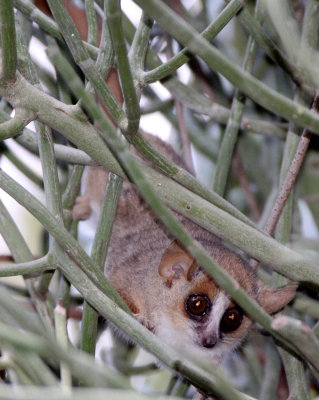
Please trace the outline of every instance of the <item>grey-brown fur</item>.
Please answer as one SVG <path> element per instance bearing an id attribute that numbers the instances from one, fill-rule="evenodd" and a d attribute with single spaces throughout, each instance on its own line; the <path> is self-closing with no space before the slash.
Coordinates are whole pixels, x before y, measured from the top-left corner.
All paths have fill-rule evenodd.
<path id="1" fill-rule="evenodd" d="M 199 324 L 191 320 L 185 310 L 185 298 L 195 292 L 206 293 L 212 302 L 221 295 L 228 299 L 228 295 L 215 285 L 214 281 L 199 268 L 192 279 L 186 278 L 187 274 L 183 274 L 183 252 L 190 259 L 192 258 L 183 248 L 176 253 L 178 258 L 181 251 L 181 259 L 171 266 L 169 256 L 161 274 L 159 267 L 165 255 L 174 245 L 174 239 L 164 226 L 156 217 L 147 204 L 141 199 L 136 188 L 130 182 L 124 182 L 111 237 L 105 268 L 105 274 L 127 303 L 137 318 L 147 327 L 174 346 L 176 336 L 185 335 L 185 342 L 195 349 L 201 346 Z M 223 245 L 219 238 L 181 215 L 175 214 L 196 240 L 200 242 L 214 259 L 231 275 L 248 294 L 259 301 L 269 312 L 277 310 L 287 303 L 293 296 L 295 289 L 287 288 L 280 291 L 273 291 L 262 286 L 244 260 L 235 253 Z M 100 167 L 91 167 L 86 172 L 85 194 L 78 199 L 73 211 L 73 217 L 82 219 L 98 214 L 104 194 L 108 173 Z M 246 316 L 238 329 L 220 340 L 219 350 L 207 350 L 215 360 L 220 360 L 223 354 L 235 347 L 247 333 L 252 322 Z M 178 164 L 185 167 L 182 161 L 172 149 L 158 138 L 148 135 L 147 138 L 158 150 Z M 230 305 L 234 303 L 230 300 L 226 300 Z M 267 300 L 271 295 L 272 301 Z"/>

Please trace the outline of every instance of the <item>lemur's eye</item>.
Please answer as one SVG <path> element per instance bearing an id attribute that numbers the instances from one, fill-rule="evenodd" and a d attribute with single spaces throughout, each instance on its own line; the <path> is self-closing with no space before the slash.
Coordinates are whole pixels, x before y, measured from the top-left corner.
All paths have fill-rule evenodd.
<path id="1" fill-rule="evenodd" d="M 239 328 L 242 322 L 243 318 L 243 314 L 242 310 L 237 307 L 233 307 L 226 310 L 221 320 L 220 328 L 221 332 L 225 333 L 234 331 Z"/>
<path id="2" fill-rule="evenodd" d="M 192 294 L 186 298 L 185 304 L 185 308 L 187 312 L 191 316 L 196 317 L 200 317 L 204 316 L 209 309 L 211 305 L 210 301 L 206 295 L 202 294 Z"/>

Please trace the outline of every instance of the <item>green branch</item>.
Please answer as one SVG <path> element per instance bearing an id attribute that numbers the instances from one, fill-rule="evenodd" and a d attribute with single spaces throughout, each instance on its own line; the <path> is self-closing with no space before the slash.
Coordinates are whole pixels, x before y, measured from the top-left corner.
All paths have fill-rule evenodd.
<path id="1" fill-rule="evenodd" d="M 97 46 L 98 36 L 98 28 L 96 16 L 96 12 L 94 6 L 94 0 L 85 0 L 85 6 L 87 19 L 88 27 L 88 33 L 87 42 L 92 45 Z"/>
<path id="2" fill-rule="evenodd" d="M 34 118 L 35 118 L 33 114 L 23 109 L 16 109 L 16 111 L 15 116 L 11 119 L 7 121 L 0 124 L 0 141 L 8 138 L 13 137 L 20 133 L 30 121 L 34 120 Z"/>
<path id="3" fill-rule="evenodd" d="M 15 36 L 15 26 L 13 6 L 12 0 L 2 0 L 0 3 L 0 26 L 1 54 L 0 79 L 1 84 L 9 84 L 15 80 L 16 71 L 17 65 L 17 58 Z"/>
<path id="4" fill-rule="evenodd" d="M 122 178 L 110 173 L 109 176 L 106 188 L 105 196 L 98 225 L 96 231 L 92 248 L 92 259 L 100 268 L 103 272 L 107 253 L 108 245 L 112 230 L 112 228 L 122 187 Z M 93 355 L 95 354 L 95 348 L 97 336 L 97 330 L 98 314 L 86 301 L 83 310 L 83 315 L 81 333 L 81 348 L 85 351 Z"/>
<path id="5" fill-rule="evenodd" d="M 216 166 L 213 188 L 216 192 L 222 196 L 224 196 L 226 188 L 227 180 L 231 166 L 232 158 L 235 146 L 236 145 L 239 132 L 239 129 L 243 114 L 245 105 L 245 97 L 237 88 L 233 99 L 229 117 L 218 155 Z M 257 48 L 256 42 L 250 36 L 247 43 L 243 65 L 244 70 L 251 73 L 254 65 L 254 61 Z M 262 1 L 256 1 L 255 10 L 255 16 L 258 21 L 262 10 Z"/>
<path id="6" fill-rule="evenodd" d="M 106 9 L 108 21 L 113 47 L 116 57 L 118 70 L 122 88 L 122 91 L 125 103 L 125 108 L 128 124 L 125 130 L 128 136 L 134 136 L 138 130 L 140 117 L 139 103 L 133 80 L 133 78 L 128 59 L 126 48 L 125 40 L 123 35 L 120 2 L 117 0 L 108 0 Z"/>
<path id="7" fill-rule="evenodd" d="M 35 275 L 45 271 L 50 270 L 56 268 L 50 264 L 48 257 L 43 257 L 43 258 L 36 260 L 28 262 L 23 262 L 15 264 L 14 263 L 10 264 L 0 264 L 0 277 L 16 276 L 21 275 Z"/>

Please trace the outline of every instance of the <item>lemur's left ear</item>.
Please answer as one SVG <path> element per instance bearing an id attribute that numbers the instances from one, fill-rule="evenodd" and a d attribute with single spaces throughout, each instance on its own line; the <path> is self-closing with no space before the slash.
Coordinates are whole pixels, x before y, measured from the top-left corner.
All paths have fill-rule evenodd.
<path id="1" fill-rule="evenodd" d="M 270 313 L 270 314 L 278 311 L 288 304 L 294 297 L 297 289 L 298 285 L 294 283 L 284 287 L 277 289 L 273 289 L 268 287 L 262 282 L 258 280 L 258 287 L 259 287 L 257 299 L 259 304 L 264 308 L 266 312 Z"/>
<path id="2" fill-rule="evenodd" d="M 162 256 L 161 261 L 158 268 L 158 272 L 161 277 L 164 278 L 168 287 L 172 286 L 173 280 L 182 278 L 187 280 L 191 280 L 195 269 L 197 269 L 197 265 L 194 259 L 191 254 L 190 255 L 179 242 L 175 240 L 169 246 L 165 251 Z"/>

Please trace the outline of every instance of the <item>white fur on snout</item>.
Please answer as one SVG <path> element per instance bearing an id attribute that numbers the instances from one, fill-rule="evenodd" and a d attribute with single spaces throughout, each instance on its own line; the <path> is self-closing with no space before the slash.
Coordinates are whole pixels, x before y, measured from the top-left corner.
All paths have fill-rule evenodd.
<path id="1" fill-rule="evenodd" d="M 219 337 L 219 332 L 220 322 L 223 315 L 228 306 L 230 301 L 226 294 L 221 291 L 216 297 L 212 305 L 212 308 L 209 315 L 209 319 L 203 328 L 203 335 L 201 336 L 208 338 L 209 335 Z M 217 342 L 216 346 L 218 344 L 218 340 Z"/>
<path id="2" fill-rule="evenodd" d="M 219 334 L 219 329 L 220 321 L 225 311 L 229 305 L 230 300 L 225 293 L 220 292 L 214 300 L 210 313 L 208 322 L 202 324 L 205 331 L 199 333 L 194 324 L 194 321 L 181 315 L 170 316 L 164 313 L 159 315 L 155 333 L 165 342 L 180 352 L 184 356 L 188 356 L 192 358 L 196 358 L 198 357 L 213 361 L 217 363 L 221 362 L 225 355 L 232 351 L 235 345 L 221 342 L 218 340 L 215 346 L 211 348 L 205 348 L 202 344 L 202 339 L 210 333 L 214 333 Z"/>

